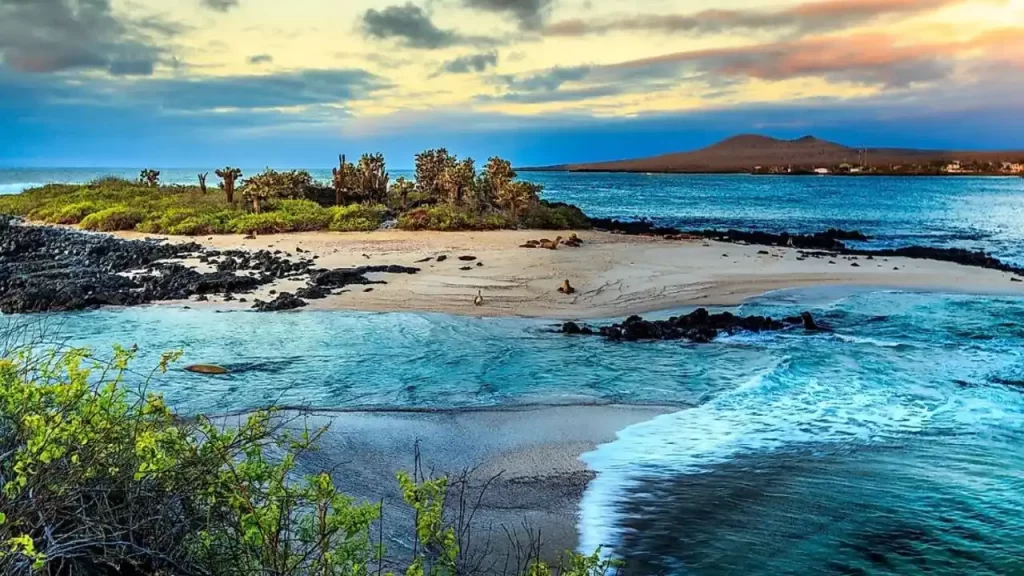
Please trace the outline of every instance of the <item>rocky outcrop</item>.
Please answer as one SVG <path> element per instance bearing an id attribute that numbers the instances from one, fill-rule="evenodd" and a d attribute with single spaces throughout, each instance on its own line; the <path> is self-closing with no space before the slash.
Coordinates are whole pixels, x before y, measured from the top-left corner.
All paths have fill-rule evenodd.
<path id="1" fill-rule="evenodd" d="M 760 231 L 722 230 L 707 230 L 685 231 L 670 227 L 659 227 L 647 220 L 629 221 L 625 222 L 611 219 L 592 219 L 591 224 L 596 229 L 625 234 L 658 236 L 683 239 L 702 238 L 723 242 L 822 250 L 836 250 L 846 248 L 842 241 L 868 241 L 869 237 L 858 231 L 850 231 L 839 229 L 832 229 L 813 234 L 792 234 L 785 232 L 778 234 Z"/>
<path id="2" fill-rule="evenodd" d="M 943 261 L 967 266 L 991 269 L 1024 275 L 1024 267 L 1010 264 L 981 251 L 973 251 L 960 248 L 944 248 L 915 246 L 893 249 L 881 249 L 851 248 L 845 243 L 850 241 L 867 242 L 872 239 L 858 231 L 832 229 L 813 234 L 792 234 L 785 232 L 778 234 L 758 231 L 720 230 L 685 231 L 674 228 L 657 226 L 647 220 L 623 221 L 608 219 L 590 219 L 594 229 L 623 234 L 683 239 L 702 238 L 722 242 L 769 246 L 791 247 L 805 250 L 826 251 L 839 254 L 874 257 L 897 257 Z"/>
<path id="3" fill-rule="evenodd" d="M 288 259 L 265 250 L 251 252 L 240 250 L 227 251 L 207 250 L 194 243 L 165 243 L 153 240 L 128 241 L 109 236 L 53 227 L 24 225 L 17 219 L 0 216 L 0 312 L 21 313 L 76 310 L 107 306 L 129 306 L 161 301 L 184 300 L 197 296 L 207 301 L 209 295 L 220 295 L 227 301 L 283 278 L 311 277 L 307 286 L 293 294 L 280 294 L 273 302 L 256 302 L 255 310 L 283 310 L 305 306 L 304 298 L 323 298 L 333 291 L 350 284 L 374 284 L 365 275 L 371 273 L 414 274 L 418 268 L 384 265 L 332 270 L 314 269 L 312 258 Z M 195 258 L 215 269 L 205 273 L 169 259 Z"/>
<path id="4" fill-rule="evenodd" d="M 265 302 L 257 299 L 252 309 L 263 312 L 268 312 L 292 310 L 307 306 L 307 303 L 293 294 L 286 292 L 282 292 L 273 300 L 269 302 Z"/>
<path id="5" fill-rule="evenodd" d="M 712 314 L 706 309 L 700 308 L 689 314 L 670 318 L 666 320 L 646 320 L 638 316 L 631 316 L 621 323 L 596 328 L 571 322 L 564 323 L 560 332 L 570 335 L 599 335 L 614 341 L 671 340 L 683 340 L 699 343 L 707 343 L 712 341 L 722 333 L 730 334 L 741 331 L 757 332 L 774 331 L 803 326 L 807 330 L 816 331 L 820 330 L 809 313 L 805 312 L 800 316 L 786 318 L 781 321 L 762 316 L 738 316 L 728 312 Z"/>

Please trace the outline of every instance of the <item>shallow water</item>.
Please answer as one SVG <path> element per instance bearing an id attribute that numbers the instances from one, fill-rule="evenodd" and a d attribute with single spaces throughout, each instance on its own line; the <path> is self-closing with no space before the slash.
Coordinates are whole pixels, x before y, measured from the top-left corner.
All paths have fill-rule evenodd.
<path id="1" fill-rule="evenodd" d="M 545 199 L 575 203 L 591 216 L 626 219 L 639 217 L 650 218 L 661 224 L 688 229 L 719 228 L 759 229 L 768 231 L 817 232 L 833 227 L 861 230 L 877 239 L 871 245 L 880 248 L 915 244 L 945 247 L 962 247 L 987 251 L 1024 266 L 1024 179 L 1016 177 L 805 177 L 782 176 L 597 174 L 535 172 L 522 174 L 523 178 L 545 185 Z M 85 182 L 107 174 L 136 179 L 140 170 L 120 168 L 76 169 L 8 169 L 0 169 L 0 194 L 15 193 L 33 185 L 48 182 Z M 168 183 L 195 184 L 197 172 L 213 172 L 206 169 L 163 169 L 162 180 Z M 331 170 L 311 170 L 313 177 L 322 181 L 331 181 Z M 390 175 L 412 177 L 411 171 L 392 171 Z M 246 175 L 259 170 L 245 170 Z"/>
<path id="2" fill-rule="evenodd" d="M 221 363 L 240 370 L 226 377 L 205 377 L 174 370 L 151 385 L 184 411 L 237 410 L 276 401 L 325 408 L 498 406 L 525 403 L 656 403 L 677 406 L 680 410 L 622 430 L 617 439 L 583 456 L 598 475 L 583 499 L 580 526 L 582 550 L 606 544 L 628 561 L 633 573 L 700 574 L 881 574 L 914 572 L 1004 574 L 1024 570 L 1024 381 L 1024 299 L 864 290 L 820 289 L 770 294 L 739 307 L 739 312 L 782 316 L 808 309 L 835 333 L 809 335 L 798 332 L 735 335 L 705 346 L 680 343 L 616 343 L 557 335 L 547 320 L 461 318 L 441 315 L 314 312 L 273 314 L 151 307 L 60 315 L 69 341 L 104 349 L 114 342 L 140 345 L 139 369 L 153 364 L 164 349 L 186 349 L 182 363 Z"/>

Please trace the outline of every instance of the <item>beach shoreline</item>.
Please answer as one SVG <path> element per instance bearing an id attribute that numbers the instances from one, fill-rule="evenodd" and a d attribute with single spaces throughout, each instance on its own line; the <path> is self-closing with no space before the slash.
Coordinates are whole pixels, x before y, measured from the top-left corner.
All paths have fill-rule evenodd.
<path id="1" fill-rule="evenodd" d="M 591 231 L 577 232 L 583 243 L 579 248 L 562 246 L 555 250 L 519 248 L 527 241 L 570 234 L 530 230 L 474 232 L 439 232 L 383 230 L 363 233 L 312 232 L 264 235 L 251 239 L 230 235 L 191 238 L 155 236 L 131 232 L 114 234 L 123 239 L 161 238 L 171 242 L 194 242 L 214 250 L 281 250 L 284 257 L 316 257 L 315 266 L 331 269 L 381 264 L 419 267 L 421 272 L 411 275 L 367 275 L 372 279 L 385 282 L 310 301 L 303 310 L 340 310 L 382 312 L 428 312 L 487 317 L 511 316 L 556 319 L 587 319 L 610 318 L 692 306 L 732 306 L 772 291 L 820 286 L 860 286 L 907 290 L 1024 296 L 1024 283 L 1011 281 L 1011 273 L 932 260 L 813 254 L 800 249 L 728 243 L 705 240 L 674 240 Z M 188 306 L 207 306 L 225 310 L 248 309 L 254 299 L 271 300 L 280 292 L 293 292 L 304 285 L 304 279 L 278 280 L 246 296 L 246 303 L 228 302 L 212 295 L 207 302 L 188 302 Z M 576 292 L 568 296 L 557 290 L 567 279 Z M 473 303 L 479 293 L 483 301 L 479 306 Z"/>
<path id="2" fill-rule="evenodd" d="M 362 501 L 384 503 L 384 534 L 391 559 L 403 556 L 403 537 L 411 532 L 412 517 L 402 501 L 395 475 L 401 471 L 412 472 L 419 453 L 421 469 L 429 476 L 446 476 L 451 480 L 467 478 L 472 502 L 477 504 L 470 528 L 474 539 L 469 543 L 470 553 L 483 553 L 486 546 L 489 557 L 503 559 L 513 552 L 506 529 L 523 539 L 540 534 L 540 553 L 547 561 L 555 563 L 564 552 L 578 548 L 580 507 L 584 492 L 595 475 L 579 457 L 603 444 L 614 441 L 621 429 L 682 408 L 663 406 L 610 405 L 554 405 L 423 412 L 393 411 L 318 411 L 300 413 L 283 411 L 279 416 L 296 429 L 326 429 L 318 442 L 318 449 L 297 461 L 297 473 L 312 474 L 331 469 L 340 489 Z M 218 417 L 229 423 L 245 414 Z"/>

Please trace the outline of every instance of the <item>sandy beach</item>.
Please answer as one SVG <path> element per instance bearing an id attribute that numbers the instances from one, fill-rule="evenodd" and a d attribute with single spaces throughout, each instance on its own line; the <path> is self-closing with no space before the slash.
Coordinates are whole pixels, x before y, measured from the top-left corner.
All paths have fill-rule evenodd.
<path id="1" fill-rule="evenodd" d="M 578 233 L 584 242 L 581 248 L 561 247 L 557 250 L 519 248 L 526 240 L 555 237 L 555 232 L 529 231 L 462 232 L 452 233 L 387 230 L 367 233 L 310 232 L 263 236 L 248 241 L 237 235 L 194 238 L 201 245 L 219 249 L 281 250 L 297 256 L 317 256 L 317 266 L 331 268 L 367 265 L 395 264 L 421 267 L 420 274 L 378 276 L 387 282 L 366 293 L 361 287 L 311 303 L 307 309 L 386 311 L 423 311 L 482 316 L 521 316 L 565 319 L 614 317 L 692 305 L 734 305 L 765 292 L 819 285 L 846 285 L 988 294 L 1024 294 L 1024 283 L 1012 282 L 1009 273 L 936 261 L 893 258 L 868 260 L 864 257 L 802 258 L 799 250 L 698 240 L 666 240 L 589 231 Z M 270 292 L 295 291 L 304 281 L 285 280 L 263 288 L 247 298 L 274 299 Z M 209 305 L 248 309 L 249 303 L 223 303 L 211 298 Z M 563 295 L 556 290 L 567 279 L 577 291 L 572 295 Z M 121 238 L 153 237 L 136 233 L 119 233 Z M 473 305 L 478 291 L 483 295 L 483 306 Z M 191 238 L 168 237 L 168 241 L 187 241 Z M 474 256 L 474 261 L 461 261 L 460 256 Z"/>

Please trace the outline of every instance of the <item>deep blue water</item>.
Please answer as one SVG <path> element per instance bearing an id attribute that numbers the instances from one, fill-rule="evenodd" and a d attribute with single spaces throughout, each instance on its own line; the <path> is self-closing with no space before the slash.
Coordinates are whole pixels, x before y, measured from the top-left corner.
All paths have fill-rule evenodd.
<path id="1" fill-rule="evenodd" d="M 797 332 L 728 337 L 708 345 L 673 343 L 616 343 L 562 336 L 545 320 L 461 318 L 441 315 L 308 312 L 269 315 L 153 307 L 59 315 L 70 342 L 104 350 L 113 342 L 140 344 L 139 368 L 153 365 L 163 350 L 185 349 L 183 362 L 218 362 L 240 369 L 233 375 L 209 378 L 174 370 L 151 384 L 182 411 L 247 409 L 273 401 L 327 408 L 370 406 L 498 406 L 522 403 L 655 403 L 676 406 L 678 411 L 624 429 L 617 440 L 583 456 L 599 474 L 584 496 L 580 525 L 582 549 L 610 543 L 642 573 L 700 574 L 919 573 L 927 568 L 937 574 L 1008 574 L 1024 570 L 1024 322 L 1024 299 L 862 290 L 821 289 L 770 294 L 739 307 L 739 312 L 782 316 L 809 309 L 835 333 L 808 335 Z"/>
<path id="2" fill-rule="evenodd" d="M 720 175 L 581 174 L 533 172 L 520 175 L 545 186 L 545 199 L 575 203 L 591 216 L 621 218 L 650 218 L 661 224 L 688 229 L 719 228 L 760 229 L 770 231 L 816 232 L 832 227 L 860 230 L 877 238 L 872 244 L 880 248 L 915 244 L 983 250 L 1022 265 L 1024 259 L 1024 177 L 831 177 Z M 84 182 L 108 173 L 136 179 L 138 169 L 0 169 L 0 194 L 17 192 L 28 186 L 46 182 Z M 163 182 L 194 183 L 198 172 L 213 172 L 208 169 L 163 169 Z M 311 170 L 315 179 L 330 181 L 330 170 Z M 392 177 L 413 175 L 409 171 L 391 171 Z"/>

